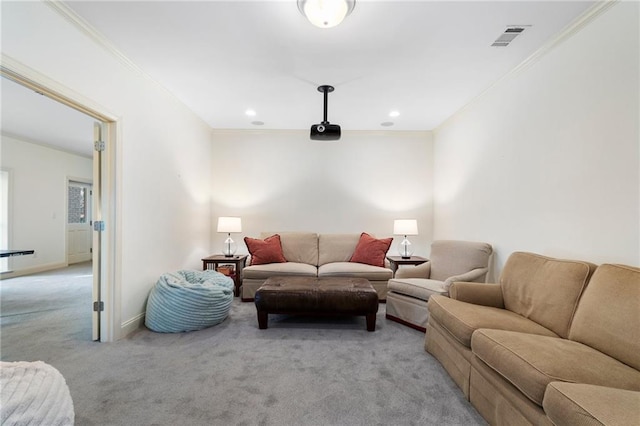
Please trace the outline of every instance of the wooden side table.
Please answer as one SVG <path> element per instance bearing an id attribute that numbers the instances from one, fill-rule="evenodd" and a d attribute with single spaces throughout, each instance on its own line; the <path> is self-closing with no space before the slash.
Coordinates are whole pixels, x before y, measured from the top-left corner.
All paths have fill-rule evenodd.
<path id="1" fill-rule="evenodd" d="M 403 258 L 400 256 L 387 256 L 386 258 L 390 263 L 391 268 L 393 272 L 394 277 L 397 270 L 400 265 L 419 265 L 424 263 L 428 261 L 429 259 L 423 257 L 417 256 L 412 256 L 409 258 Z"/>
<path id="2" fill-rule="evenodd" d="M 245 266 L 248 255 L 244 254 L 245 255 L 235 255 L 231 257 L 227 257 L 223 255 L 212 255 L 201 259 L 203 263 L 203 270 L 210 270 L 212 269 L 217 271 L 219 265 L 224 264 L 233 264 L 235 269 L 234 276 L 232 277 L 234 281 L 234 296 L 239 296 L 242 283 L 242 271 Z"/>

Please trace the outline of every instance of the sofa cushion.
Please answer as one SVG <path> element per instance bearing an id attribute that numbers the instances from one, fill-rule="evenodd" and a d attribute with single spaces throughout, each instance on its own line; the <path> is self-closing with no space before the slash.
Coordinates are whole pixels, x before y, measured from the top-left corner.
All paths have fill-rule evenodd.
<path id="1" fill-rule="evenodd" d="M 572 425 L 597 426 L 606 425 L 636 425 L 640 423 L 640 392 L 631 391 L 607 387 L 591 385 L 560 382 L 552 382 L 547 386 L 543 401 L 543 407 L 547 415 L 556 426 Z"/>
<path id="2" fill-rule="evenodd" d="M 252 265 L 244 268 L 242 272 L 243 278 L 250 279 L 266 279 L 273 276 L 280 275 L 284 275 L 317 276 L 317 267 L 305 263 L 289 262 L 284 263 L 275 263 L 259 265 Z"/>
<path id="3" fill-rule="evenodd" d="M 434 294 L 447 294 L 447 291 L 442 281 L 418 278 L 405 278 L 401 279 L 395 278 L 388 281 L 388 291 L 406 295 L 409 296 L 426 301 Z"/>
<path id="4" fill-rule="evenodd" d="M 282 250 L 280 236 L 276 234 L 262 240 L 248 237 L 245 237 L 244 240 L 248 250 L 251 255 L 251 264 L 255 265 L 286 262 L 287 260 L 284 256 Z"/>
<path id="5" fill-rule="evenodd" d="M 386 281 L 392 277 L 392 273 L 391 269 L 369 265 L 361 263 L 347 262 L 335 262 L 322 265 L 318 268 L 318 277 L 347 276 L 357 278 L 365 278 L 371 281 Z"/>
<path id="6" fill-rule="evenodd" d="M 431 264 L 430 279 L 444 281 L 448 278 L 454 276 L 459 275 L 472 270 L 487 267 L 492 250 L 492 246 L 486 243 L 465 241 L 441 240 L 437 240 L 432 242 L 430 258 Z"/>
<path id="7" fill-rule="evenodd" d="M 623 265 L 602 264 L 595 272 L 579 303 L 570 331 L 569 338 L 595 348 L 635 368 L 640 370 L 640 269 Z"/>
<path id="8" fill-rule="evenodd" d="M 482 361 L 516 387 L 533 402 L 541 406 L 547 385 L 553 381 L 565 381 L 616 387 L 631 390 L 640 390 L 640 372 L 625 364 L 593 348 L 567 339 L 501 330 L 479 329 L 473 333 L 471 347 L 474 354 Z"/>
<path id="9" fill-rule="evenodd" d="M 393 239 L 391 238 L 381 239 L 377 239 L 363 232 L 360 237 L 353 254 L 349 261 L 352 262 L 368 264 L 374 266 L 385 267 L 385 258 Z"/>
<path id="10" fill-rule="evenodd" d="M 552 331 L 522 316 L 503 309 L 467 303 L 449 298 L 445 296 L 435 295 L 429 298 L 428 307 L 431 317 L 450 333 L 454 338 L 467 348 L 471 347 L 471 337 L 474 331 L 481 328 L 490 328 L 515 331 L 557 337 Z"/>
<path id="11" fill-rule="evenodd" d="M 354 252 L 361 235 L 355 234 L 320 234 L 318 237 L 319 257 L 318 266 L 333 262 L 349 262 Z"/>
<path id="12" fill-rule="evenodd" d="M 553 331 L 561 337 L 568 337 L 569 328 L 580 297 L 592 274 L 595 269 L 595 265 L 585 262 L 555 259 L 531 253 L 515 252 L 507 260 L 500 278 L 505 308 L 532 320 Z"/>
<path id="13" fill-rule="evenodd" d="M 318 237 L 316 233 L 290 232 L 279 232 L 283 253 L 287 261 L 291 262 L 304 263 L 316 266 L 318 265 Z M 260 235 L 264 238 L 276 233 L 270 233 L 264 232 Z"/>

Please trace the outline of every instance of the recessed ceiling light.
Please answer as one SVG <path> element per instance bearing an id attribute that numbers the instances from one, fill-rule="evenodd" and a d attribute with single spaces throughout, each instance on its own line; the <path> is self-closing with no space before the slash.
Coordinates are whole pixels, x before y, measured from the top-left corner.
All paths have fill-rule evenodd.
<path id="1" fill-rule="evenodd" d="M 245 112 L 245 113 L 247 116 L 251 116 L 251 117 L 256 115 L 256 111 L 252 109 L 247 109 Z"/>
<path id="2" fill-rule="evenodd" d="M 394 125 L 394 123 L 389 121 L 385 122 L 380 123 L 380 125 L 384 127 L 389 127 Z"/>
<path id="3" fill-rule="evenodd" d="M 399 111 L 394 110 L 389 113 L 389 117 L 398 117 L 400 115 Z"/>
<path id="4" fill-rule="evenodd" d="M 260 121 L 253 121 L 250 123 L 257 126 L 261 126 L 265 124 L 264 122 Z"/>

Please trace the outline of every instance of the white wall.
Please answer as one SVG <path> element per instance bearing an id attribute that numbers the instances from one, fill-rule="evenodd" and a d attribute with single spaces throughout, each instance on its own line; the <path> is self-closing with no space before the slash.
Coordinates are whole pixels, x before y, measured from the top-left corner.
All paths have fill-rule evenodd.
<path id="1" fill-rule="evenodd" d="M 238 216 L 242 217 L 243 233 L 231 236 L 238 242 L 238 252 L 247 252 L 242 240 L 244 236 L 258 238 L 261 231 L 305 231 L 323 233 L 353 233 L 368 232 L 380 237 L 393 237 L 393 219 L 414 218 L 418 220 L 419 235 L 409 239 L 416 245 L 416 254 L 426 255 L 432 236 L 432 136 L 430 132 L 372 132 L 344 131 L 340 141 L 328 142 L 311 141 L 307 130 L 295 131 L 214 131 L 214 145 L 212 167 L 213 196 L 212 215 L 212 253 L 220 252 L 226 235 L 215 233 L 217 216 Z M 396 254 L 396 239 L 389 253 Z"/>
<path id="2" fill-rule="evenodd" d="M 17 273 L 29 273 L 66 266 L 66 220 L 67 178 L 74 178 L 92 181 L 92 160 L 79 156 L 20 140 L 3 134 L 0 146 L 0 166 L 11 173 L 10 198 L 9 203 L 11 223 L 11 249 L 35 249 L 35 255 L 13 257 L 9 259 L 9 268 Z"/>
<path id="3" fill-rule="evenodd" d="M 105 226 L 118 226 L 119 261 L 115 285 L 119 286 L 120 312 L 116 312 L 116 323 L 124 326 L 125 332 L 142 317 L 149 291 L 162 273 L 182 268 L 201 268 L 200 258 L 208 254 L 210 245 L 210 169 L 211 138 L 210 127 L 170 94 L 123 62 L 51 7 L 41 2 L 5 2 L 2 6 L 2 52 L 17 61 L 87 99 L 118 118 L 119 133 L 116 166 L 118 196 L 116 200 L 117 222 Z"/>
<path id="4" fill-rule="evenodd" d="M 506 79 L 437 129 L 435 136 L 435 237 L 480 240 L 492 243 L 497 251 L 495 277 L 508 257 L 514 250 L 530 251 L 552 256 L 587 260 L 595 263 L 614 262 L 636 265 L 640 264 L 639 93 L 638 2 L 620 2 L 521 72 Z"/>

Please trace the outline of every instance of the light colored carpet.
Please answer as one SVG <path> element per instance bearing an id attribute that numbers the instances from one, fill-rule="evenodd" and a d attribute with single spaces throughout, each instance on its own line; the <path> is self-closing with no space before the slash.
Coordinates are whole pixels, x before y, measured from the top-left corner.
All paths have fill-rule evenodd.
<path id="1" fill-rule="evenodd" d="M 91 343 L 90 311 L 91 279 L 86 267 L 71 269 L 69 274 L 23 277 L 0 281 L 1 350 L 0 357 L 3 361 L 44 361 L 56 367 L 65 377 L 74 402 L 77 425 L 459 425 L 486 424 L 435 360 L 423 350 L 423 334 L 385 319 L 385 305 L 381 303 L 375 333 L 366 332 L 364 318 L 313 318 L 270 316 L 268 330 L 258 330 L 254 304 L 234 300 L 229 318 L 219 325 L 204 330 L 178 334 L 161 334 L 142 329 L 115 343 Z"/>

